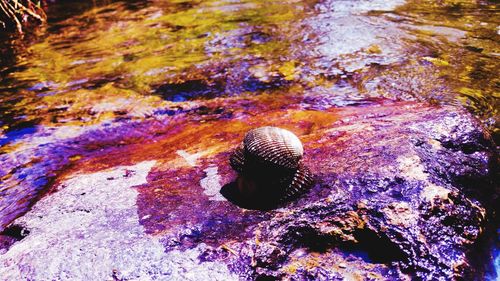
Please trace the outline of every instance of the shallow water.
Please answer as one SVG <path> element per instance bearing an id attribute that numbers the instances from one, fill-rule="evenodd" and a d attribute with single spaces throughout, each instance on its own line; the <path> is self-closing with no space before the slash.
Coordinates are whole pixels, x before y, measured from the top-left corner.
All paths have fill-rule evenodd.
<path id="1" fill-rule="evenodd" d="M 382 99 L 413 100 L 466 107 L 488 127 L 498 142 L 500 133 L 499 106 L 499 57 L 500 22 L 497 5 L 492 1 L 385 1 L 379 0 L 339 1 L 237 1 L 100 1 L 96 4 L 65 5 L 57 2 L 49 9 L 49 25 L 30 40 L 10 39 L 2 48 L 0 68 L 0 162 L 2 227 L 25 211 L 65 169 L 106 146 L 124 145 L 123 140 L 102 135 L 81 136 L 93 130 L 115 127 L 124 122 L 148 120 L 160 116 L 175 116 L 180 113 L 192 114 L 194 122 L 202 122 L 197 117 L 215 113 L 231 115 L 223 106 L 215 106 L 206 102 L 230 101 L 242 97 L 255 97 L 263 104 L 271 104 L 284 96 L 309 101 L 302 109 L 324 109 L 349 106 L 362 106 Z M 141 138 L 141 125 L 120 134 Z"/>
<path id="2" fill-rule="evenodd" d="M 13 58 L 2 57 L 2 79 L 0 83 L 2 144 L 10 143 L 34 131 L 36 126 L 88 125 L 116 119 L 136 119 L 154 113 L 155 109 L 176 106 L 168 101 L 181 102 L 218 97 L 270 92 L 278 88 L 299 88 L 295 92 L 316 95 L 331 105 L 342 106 L 373 97 L 384 97 L 406 100 L 422 100 L 439 103 L 464 104 L 494 131 L 498 131 L 498 45 L 499 30 L 495 4 L 484 2 L 473 4 L 445 1 L 440 4 L 393 1 L 290 1 L 285 3 L 264 1 L 173 1 L 166 3 L 151 0 L 148 4 L 136 5 L 117 1 L 62 20 L 53 19 L 39 42 L 19 47 Z M 59 14 L 61 9 L 56 6 L 51 10 Z"/>

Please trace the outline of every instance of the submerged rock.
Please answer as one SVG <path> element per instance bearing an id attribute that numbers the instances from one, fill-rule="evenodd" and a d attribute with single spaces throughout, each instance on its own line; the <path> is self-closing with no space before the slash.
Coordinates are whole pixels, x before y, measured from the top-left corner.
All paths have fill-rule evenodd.
<path id="1" fill-rule="evenodd" d="M 453 107 L 438 107 L 406 102 L 383 102 L 361 107 L 330 108 L 322 111 L 305 110 L 294 100 L 268 103 L 260 101 L 240 100 L 206 102 L 208 108 L 217 105 L 232 113 L 229 119 L 226 114 L 184 115 L 143 122 L 133 136 L 123 134 L 139 125 L 126 122 L 121 128 L 102 132 L 100 138 L 80 136 L 79 140 L 93 147 L 93 142 L 108 144 L 99 151 L 89 155 L 63 177 L 59 178 L 57 188 L 35 205 L 31 211 L 13 222 L 29 234 L 18 241 L 11 242 L 0 258 L 0 275 L 20 279 L 149 279 L 244 279 L 270 278 L 296 280 L 389 279 L 462 279 L 481 279 L 483 269 L 472 260 L 482 252 L 480 242 L 486 230 L 489 215 L 498 200 L 493 198 L 498 159 L 490 137 L 470 115 Z M 298 200 L 271 211 L 246 210 L 224 200 L 213 192 L 213 187 L 232 185 L 237 176 L 228 164 L 231 149 L 236 148 L 247 130 L 271 124 L 294 131 L 304 144 L 304 163 L 316 176 L 317 182 L 311 191 Z M 115 166 L 133 165 L 125 168 Z"/>

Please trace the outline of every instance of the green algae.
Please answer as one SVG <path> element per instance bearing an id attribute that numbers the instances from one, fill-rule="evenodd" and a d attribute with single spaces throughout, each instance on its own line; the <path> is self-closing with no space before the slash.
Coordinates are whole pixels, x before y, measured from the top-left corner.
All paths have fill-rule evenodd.
<path id="1" fill-rule="evenodd" d="M 435 65 L 437 74 L 452 90 L 454 97 L 464 105 L 477 116 L 491 129 L 498 140 L 500 132 L 500 79 L 498 75 L 500 48 L 498 44 L 500 37 L 499 27 L 500 21 L 498 14 L 498 3 L 491 1 L 412 1 L 397 9 L 397 13 L 406 19 L 411 20 L 413 32 L 418 36 L 419 43 L 423 43 L 428 49 L 430 62 Z"/>
<path id="2" fill-rule="evenodd" d="M 60 126 L 59 120 L 65 120 L 64 124 L 94 124 L 104 119 L 102 114 L 97 117 L 93 116 L 92 107 L 103 102 L 112 102 L 113 96 L 120 100 L 121 96 L 134 99 L 145 106 L 161 107 L 167 105 L 155 96 L 151 96 L 155 86 L 165 81 L 183 81 L 191 76 L 188 72 L 205 64 L 221 61 L 235 61 L 246 56 L 264 56 L 269 58 L 278 57 L 286 53 L 287 45 L 282 42 L 271 40 L 248 46 L 237 42 L 225 48 L 215 46 L 216 52 L 206 52 L 212 39 L 242 28 L 242 24 L 249 26 L 283 23 L 299 17 L 300 9 L 294 4 L 282 5 L 278 2 L 254 1 L 229 9 L 230 3 L 215 1 L 206 1 L 202 3 L 191 3 L 187 9 L 179 9 L 175 2 L 166 3 L 136 11 L 128 10 L 122 2 L 90 10 L 82 15 L 66 20 L 63 27 L 59 32 L 48 35 L 44 40 L 29 47 L 23 55 L 18 55 L 18 61 L 25 61 L 26 67 L 9 75 L 13 79 L 20 81 L 41 81 L 33 87 L 19 90 L 23 97 L 21 101 L 12 106 L 13 109 L 22 110 L 26 119 L 39 121 L 39 116 L 44 116 L 43 124 Z M 69 108 L 64 114 L 64 118 L 51 112 L 60 107 Z M 117 117 L 109 110 L 107 116 L 111 118 Z M 42 89 L 33 91 L 40 84 Z M 227 53 L 219 53 L 220 49 Z"/>
<path id="3" fill-rule="evenodd" d="M 132 9 L 120 1 L 95 8 L 57 23 L 54 32 L 49 29 L 43 38 L 15 53 L 16 68 L 5 68 L 0 90 L 2 105 L 1 135 L 27 125 L 63 126 L 99 124 L 107 120 L 138 119 L 153 115 L 158 110 L 192 107 L 184 103 L 188 100 L 251 94 L 259 94 L 299 88 L 298 94 L 306 94 L 332 100 L 334 106 L 356 103 L 361 100 L 380 97 L 398 100 L 415 100 L 439 104 L 464 105 L 489 128 L 497 139 L 500 133 L 499 119 L 498 36 L 499 19 L 496 13 L 498 5 L 491 2 L 445 1 L 410 1 L 392 11 L 376 6 L 372 8 L 349 3 L 334 3 L 333 8 L 311 1 L 246 1 L 237 3 L 230 1 L 170 1 Z M 179 98 L 166 96 L 160 91 L 163 84 L 174 90 L 177 85 L 189 85 L 190 81 L 199 81 L 204 89 L 198 89 Z"/>

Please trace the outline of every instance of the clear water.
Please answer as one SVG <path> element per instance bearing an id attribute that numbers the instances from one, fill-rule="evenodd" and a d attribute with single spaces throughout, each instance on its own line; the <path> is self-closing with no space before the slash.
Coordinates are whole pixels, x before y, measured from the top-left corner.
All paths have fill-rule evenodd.
<path id="1" fill-rule="evenodd" d="M 437 4 L 430 1 L 371 1 L 160 1 L 136 2 L 122 1 L 104 2 L 94 8 L 84 4 L 54 5 L 48 13 L 52 16 L 48 27 L 34 43 L 14 41 L 14 51 L 7 51 L 2 55 L 0 89 L 0 137 L 4 146 L 26 134 L 25 127 L 48 126 L 89 125 L 119 118 L 138 118 L 151 113 L 157 108 L 176 107 L 168 103 L 252 93 L 257 94 L 280 87 L 300 87 L 301 91 L 325 96 L 330 103 L 341 106 L 366 98 L 379 97 L 465 105 L 494 132 L 498 133 L 499 78 L 498 41 L 500 31 L 496 4 L 485 1 L 441 1 Z M 189 81 L 179 91 L 179 84 L 169 88 L 168 83 L 180 83 Z"/>

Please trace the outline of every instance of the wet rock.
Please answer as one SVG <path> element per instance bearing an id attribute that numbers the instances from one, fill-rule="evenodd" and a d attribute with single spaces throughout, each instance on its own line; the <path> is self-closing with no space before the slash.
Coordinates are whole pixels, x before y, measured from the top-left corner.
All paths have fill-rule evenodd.
<path id="1" fill-rule="evenodd" d="M 311 110 L 296 105 L 307 101 L 273 97 L 268 100 L 261 96 L 255 99 L 239 99 L 205 102 L 207 108 L 221 107 L 232 113 L 229 118 L 225 113 L 163 115 L 141 123 L 127 123 L 76 139 L 93 152 L 66 173 L 70 178 L 60 178 L 54 192 L 35 204 L 33 210 L 13 222 L 30 232 L 23 240 L 10 242 L 10 248 L 0 256 L 1 274 L 16 279 L 36 275 L 43 279 L 72 278 L 103 279 L 108 278 L 129 279 L 133 278 L 242 279 L 340 280 L 348 278 L 367 279 L 415 279 L 419 280 L 480 279 L 483 273 L 470 259 L 482 251 L 478 242 L 487 232 L 488 218 L 499 199 L 489 196 L 495 186 L 498 158 L 490 138 L 477 121 L 464 111 L 451 107 L 440 107 L 417 103 L 373 101 L 364 106 Z M 316 176 L 317 183 L 309 193 L 295 201 L 270 211 L 246 210 L 224 200 L 214 189 L 231 185 L 237 177 L 228 164 L 229 155 L 249 129 L 270 124 L 286 128 L 298 135 L 304 145 L 304 162 Z M 46 265 L 47 256 L 51 257 L 50 267 Z"/>
<path id="2" fill-rule="evenodd" d="M 165 84 L 160 86 L 156 91 L 157 94 L 161 95 L 164 99 L 175 102 L 180 102 L 188 100 L 195 98 L 211 98 L 215 97 L 220 90 L 221 86 L 216 84 L 211 85 L 204 81 L 200 80 L 192 80 L 181 83 L 175 84 Z"/>
<path id="3" fill-rule="evenodd" d="M 186 71 L 184 75 L 170 77 L 165 83 L 153 86 L 155 95 L 161 96 L 165 100 L 175 102 L 181 102 L 213 99 L 219 97 L 233 96 L 244 93 L 260 93 L 287 87 L 291 84 L 284 76 L 272 68 L 277 68 L 273 64 L 265 65 L 258 64 L 263 63 L 260 59 L 253 57 L 249 57 L 244 60 L 236 62 L 229 62 L 225 61 L 213 63 L 207 63 L 203 66 L 193 67 Z"/>
<path id="4" fill-rule="evenodd" d="M 75 177 L 63 183 L 59 192 L 40 201 L 29 214 L 17 221 L 30 231 L 25 240 L 12 246 L 9 251 L 0 257 L 0 276 L 6 280 L 61 280 L 65 279 L 82 280 L 100 280 L 181 279 L 185 280 L 214 279 L 237 279 L 228 270 L 225 264 L 214 262 L 206 262 L 202 265 L 198 265 L 198 254 L 205 246 L 200 244 L 190 250 L 181 252 L 177 251 L 164 252 L 164 248 L 157 238 L 149 237 L 139 223 L 135 201 L 138 193 L 130 187 L 143 183 L 154 162 L 141 162 L 135 166 L 121 167 L 109 171 Z M 107 183 L 106 178 L 116 178 L 112 184 Z M 135 171 L 134 175 L 126 176 L 128 171 Z"/>

